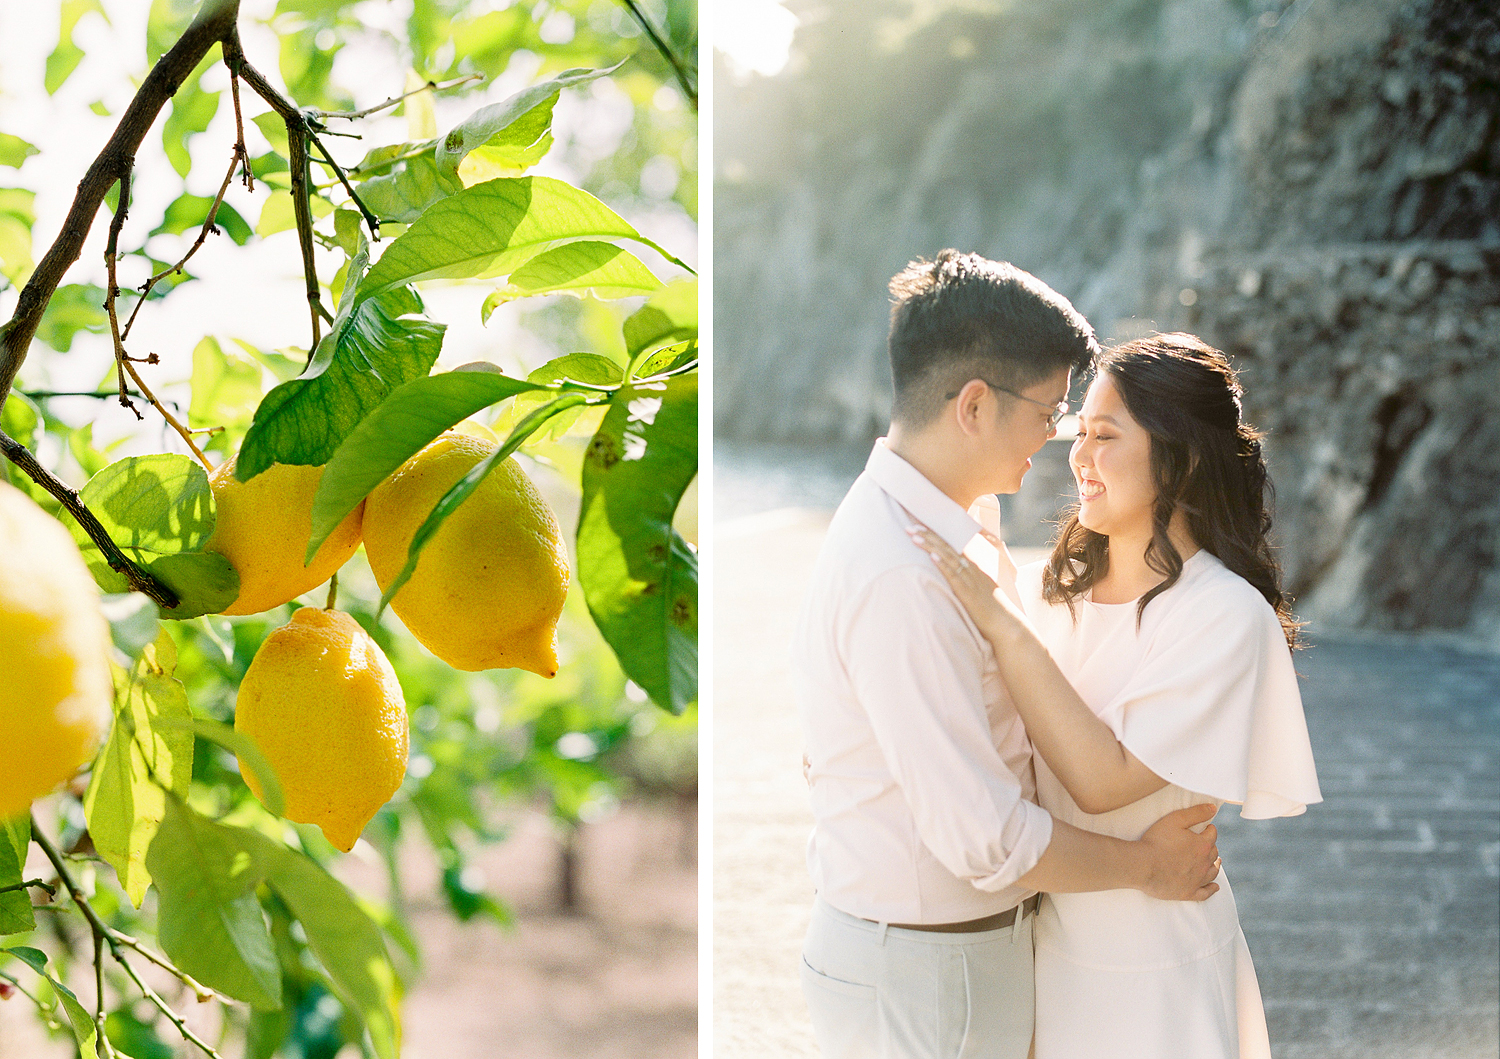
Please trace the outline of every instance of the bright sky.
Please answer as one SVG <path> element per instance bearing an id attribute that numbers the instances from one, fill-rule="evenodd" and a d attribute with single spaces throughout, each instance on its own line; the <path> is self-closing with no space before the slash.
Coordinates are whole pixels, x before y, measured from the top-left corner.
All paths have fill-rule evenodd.
<path id="1" fill-rule="evenodd" d="M 715 47 L 726 55 L 735 73 L 743 79 L 753 74 L 773 76 L 786 67 L 798 21 L 795 15 L 782 6 L 781 0 L 715 0 Z"/>

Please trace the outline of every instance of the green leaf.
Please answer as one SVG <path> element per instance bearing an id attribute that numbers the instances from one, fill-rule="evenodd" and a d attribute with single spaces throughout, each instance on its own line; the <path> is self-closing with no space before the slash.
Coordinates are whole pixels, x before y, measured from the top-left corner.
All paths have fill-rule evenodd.
<path id="1" fill-rule="evenodd" d="M 623 328 L 628 353 L 633 362 L 640 354 L 661 346 L 688 339 L 696 339 L 698 335 L 698 285 L 696 277 L 674 281 L 653 295 L 644 306 L 626 319 Z"/>
<path id="2" fill-rule="evenodd" d="M 60 10 L 59 43 L 49 55 L 45 63 L 44 86 L 49 95 L 55 94 L 82 60 L 84 53 L 74 43 L 72 37 L 77 23 L 83 15 L 92 12 L 98 13 L 108 23 L 108 17 L 98 0 L 64 0 Z"/>
<path id="3" fill-rule="evenodd" d="M 15 886 L 23 881 L 26 856 L 30 838 L 29 815 L 24 814 L 0 823 L 0 887 Z M 25 888 L 0 893 L 0 935 L 26 932 L 36 928 L 29 891 Z"/>
<path id="4" fill-rule="evenodd" d="M 93 476 L 79 495 L 126 554 L 158 577 L 182 597 L 179 605 L 165 614 L 178 619 L 219 612 L 238 595 L 238 576 L 225 556 L 201 551 L 212 531 L 215 519 L 214 501 L 204 469 L 189 457 L 171 454 L 130 457 L 107 466 Z M 96 581 L 107 593 L 130 591 L 125 576 L 111 569 L 93 541 L 71 519 L 67 522 Z"/>
<path id="5" fill-rule="evenodd" d="M 0 214 L 0 274 L 16 286 L 22 285 L 30 275 L 34 267 L 30 226 L 11 214 Z"/>
<path id="6" fill-rule="evenodd" d="M 200 0 L 152 0 L 147 22 L 147 62 L 153 64 L 173 46 L 188 27 L 200 6 Z"/>
<path id="7" fill-rule="evenodd" d="M 46 966 L 48 959 L 46 953 L 41 950 L 28 946 L 14 946 L 0 951 L 14 956 L 23 961 L 39 975 L 47 977 Z"/>
<path id="8" fill-rule="evenodd" d="M 296 227 L 295 206 L 291 192 L 286 190 L 276 190 L 267 198 L 254 232 L 263 238 Z M 326 216 L 335 209 L 328 200 L 319 195 L 311 195 L 309 199 L 310 212 L 315 220 Z"/>
<path id="9" fill-rule="evenodd" d="M 452 425 L 503 399 L 541 387 L 491 371 L 462 370 L 415 379 L 397 388 L 349 434 L 327 463 L 312 508 L 308 556 L 313 556 L 329 534 L 370 491 L 414 454 Z"/>
<path id="10" fill-rule="evenodd" d="M 171 796 L 165 803 L 165 814 L 145 861 L 160 893 L 157 936 L 163 949 L 178 967 L 209 987 L 259 1008 L 277 1009 L 281 1002 L 281 969 L 254 889 L 263 875 L 249 841 L 250 832 L 214 823 Z"/>
<path id="11" fill-rule="evenodd" d="M 605 300 L 653 294 L 663 285 L 635 256 L 612 244 L 581 240 L 538 255 L 512 273 L 509 283 L 486 297 L 481 310 L 482 321 L 486 322 L 496 306 L 504 302 L 518 298 L 558 293 L 580 296 L 588 293 Z"/>
<path id="12" fill-rule="evenodd" d="M 84 811 L 96 849 L 116 870 L 122 886 L 133 905 L 139 907 L 152 878 L 146 867 L 147 851 L 166 812 L 166 789 L 185 797 L 192 774 L 193 742 L 191 731 L 161 720 L 184 722 L 192 719 L 184 685 L 174 678 L 177 651 L 169 633 L 162 629 L 154 644 L 145 646 L 117 703 L 114 721 L 84 798 Z"/>
<path id="13" fill-rule="evenodd" d="M 306 933 L 307 943 L 327 971 L 338 995 L 363 1018 L 377 1057 L 393 1059 L 399 1054 L 400 1034 L 397 982 L 378 926 L 355 901 L 344 886 L 311 860 L 255 832 L 239 831 L 240 842 L 256 857 L 267 884 L 281 897 Z"/>
<path id="14" fill-rule="evenodd" d="M 93 476 L 81 491 L 81 496 L 114 540 L 126 549 L 144 557 L 200 550 L 213 531 L 216 510 L 205 470 L 191 458 L 174 453 L 131 457 L 112 463 Z"/>
<path id="15" fill-rule="evenodd" d="M 60 981 L 49 977 L 49 981 L 61 1001 L 66 1012 L 81 1055 L 90 1056 L 97 1054 L 97 1028 L 92 1016 L 69 988 Z"/>
<path id="16" fill-rule="evenodd" d="M 462 190 L 464 186 L 457 177 L 440 171 L 434 160 L 435 141 L 400 161 L 392 163 L 389 174 L 369 177 L 358 188 L 360 200 L 383 222 L 411 223 L 432 205 Z"/>
<path id="17" fill-rule="evenodd" d="M 548 385 L 570 381 L 611 388 L 618 386 L 624 380 L 621 366 L 608 358 L 596 354 L 578 353 L 554 359 L 529 373 L 528 382 Z M 497 433 L 507 432 L 533 411 L 554 397 L 555 390 L 543 390 L 519 394 L 502 416 L 491 425 Z M 561 438 L 588 409 L 583 407 L 574 407 L 550 419 L 546 426 L 544 437 Z"/>
<path id="18" fill-rule="evenodd" d="M 17 136 L 11 134 L 0 132 L 0 165 L 20 169 L 26 158 L 40 153 L 39 149 L 27 141 Z"/>
<path id="19" fill-rule="evenodd" d="M 283 159 L 289 158 L 290 152 L 289 142 L 285 119 L 272 110 L 251 119 L 263 134 L 275 153 Z M 287 168 L 283 164 L 282 169 Z"/>
<path id="20" fill-rule="evenodd" d="M 188 143 L 192 136 L 207 130 L 218 109 L 220 93 L 204 91 L 201 84 L 202 73 L 219 61 L 219 48 L 216 44 L 200 63 L 197 71 L 190 75 L 172 98 L 170 113 L 163 123 L 162 132 L 163 147 L 171 163 L 180 176 L 186 177 L 191 169 L 191 159 Z"/>
<path id="21" fill-rule="evenodd" d="M 213 198 L 188 194 L 183 194 L 168 206 L 161 223 L 149 234 L 180 234 L 188 231 L 197 232 L 203 225 L 214 202 Z M 227 202 L 221 202 L 215 214 L 215 225 L 229 235 L 237 245 L 243 246 L 252 234 L 252 229 L 242 216 Z"/>
<path id="22" fill-rule="evenodd" d="M 69 988 L 46 971 L 48 956 L 39 949 L 27 946 L 17 946 L 0 951 L 11 954 L 22 960 L 49 983 L 61 1001 L 67 1014 L 82 1056 L 93 1057 L 96 1053 L 96 1028 L 93 1019 Z"/>
<path id="23" fill-rule="evenodd" d="M 520 172 L 537 162 L 550 144 L 551 113 L 563 88 L 581 86 L 617 70 L 623 62 L 606 69 L 574 69 L 565 71 L 549 81 L 531 86 L 501 102 L 483 107 L 449 132 L 437 148 L 436 163 L 440 171 L 455 175 L 467 154 L 481 150 L 485 165 L 497 170 L 489 175 L 498 176 L 503 168 Z"/>
<path id="24" fill-rule="evenodd" d="M 634 373 L 637 378 L 648 378 L 659 374 L 674 373 L 696 364 L 699 351 L 698 343 L 693 340 L 662 347 L 646 356 Z"/>
<path id="25" fill-rule="evenodd" d="M 429 373 L 439 354 L 445 327 L 422 316 L 423 306 L 415 292 L 397 287 L 372 298 L 355 302 L 348 296 L 349 284 L 334 327 L 321 342 L 311 364 L 301 377 L 273 388 L 261 401 L 236 463 L 236 476 L 246 482 L 274 463 L 325 465 L 352 430 L 399 386 Z"/>
<path id="26" fill-rule="evenodd" d="M 90 284 L 68 284 L 58 288 L 49 302 L 37 331 L 37 337 L 58 352 L 68 352 L 78 331 L 101 334 L 108 330 L 108 318 L 103 306 L 105 295 L 103 288 Z"/>
<path id="27" fill-rule="evenodd" d="M 672 517 L 683 493 L 697 471 L 697 374 L 690 374 L 629 385 L 614 395 L 609 413 L 589 446 L 582 471 L 583 494 L 577 534 L 578 576 L 590 611 L 602 635 L 616 653 L 624 672 L 662 706 L 678 713 L 697 697 L 697 556 L 672 527 Z"/>
<path id="28" fill-rule="evenodd" d="M 478 463 L 442 496 L 412 537 L 405 565 L 383 594 L 380 603 L 381 610 L 386 607 L 414 573 L 422 551 L 449 515 L 465 501 L 484 478 L 505 459 L 512 455 L 526 439 L 552 417 L 587 402 L 588 394 L 574 392 L 564 394 L 533 412 L 522 420 L 498 449 Z"/>
<path id="29" fill-rule="evenodd" d="M 510 273 L 540 253 L 567 241 L 592 238 L 629 238 L 659 250 L 606 205 L 584 191 L 554 178 L 534 176 L 491 180 L 466 189 L 429 207 L 385 252 L 360 284 L 358 295 L 365 299 L 406 283 L 439 278 L 457 279 L 495 276 Z"/>
<path id="30" fill-rule="evenodd" d="M 240 440 L 252 421 L 255 409 L 261 399 L 263 371 L 251 348 L 242 343 L 221 344 L 218 339 L 208 335 L 193 350 L 189 423 L 196 428 L 219 426 L 225 428 L 203 447 L 217 449 L 226 454 L 238 450 Z"/>

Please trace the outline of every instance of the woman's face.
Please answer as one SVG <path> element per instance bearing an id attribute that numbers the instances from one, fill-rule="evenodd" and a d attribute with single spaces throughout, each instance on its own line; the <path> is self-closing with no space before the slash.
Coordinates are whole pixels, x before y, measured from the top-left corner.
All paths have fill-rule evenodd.
<path id="1" fill-rule="evenodd" d="M 1070 464 L 1080 496 L 1079 522 L 1086 528 L 1110 537 L 1151 536 L 1152 508 L 1156 494 L 1150 463 L 1151 446 L 1149 433 L 1130 416 L 1109 373 L 1102 373 L 1091 385 L 1079 414 L 1079 432 L 1070 452 Z"/>

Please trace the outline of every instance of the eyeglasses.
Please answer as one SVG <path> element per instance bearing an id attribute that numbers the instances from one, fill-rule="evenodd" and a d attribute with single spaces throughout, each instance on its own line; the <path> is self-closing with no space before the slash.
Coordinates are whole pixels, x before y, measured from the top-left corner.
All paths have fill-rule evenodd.
<path id="1" fill-rule="evenodd" d="M 1069 404 L 1065 401 L 1054 404 L 1037 400 L 982 379 L 991 389 L 1050 410 L 1048 420 L 1049 428 L 1055 428 L 1059 423 L 1062 417 L 1070 412 Z M 951 400 L 959 395 L 959 391 L 955 391 L 945 396 L 944 400 Z"/>

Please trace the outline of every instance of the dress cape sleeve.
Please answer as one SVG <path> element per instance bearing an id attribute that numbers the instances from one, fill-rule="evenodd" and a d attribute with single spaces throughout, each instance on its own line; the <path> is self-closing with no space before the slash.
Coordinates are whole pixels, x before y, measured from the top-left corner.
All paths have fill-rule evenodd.
<path id="1" fill-rule="evenodd" d="M 1142 634 L 1150 638 L 1140 668 L 1100 713 L 1126 747 L 1161 778 L 1188 790 L 1242 806 L 1241 817 L 1257 819 L 1297 815 L 1321 799 L 1304 714 L 1291 654 L 1274 611 L 1253 587 L 1215 561 L 1148 605 Z M 1150 611 L 1154 607 L 1164 608 L 1153 622 Z"/>

